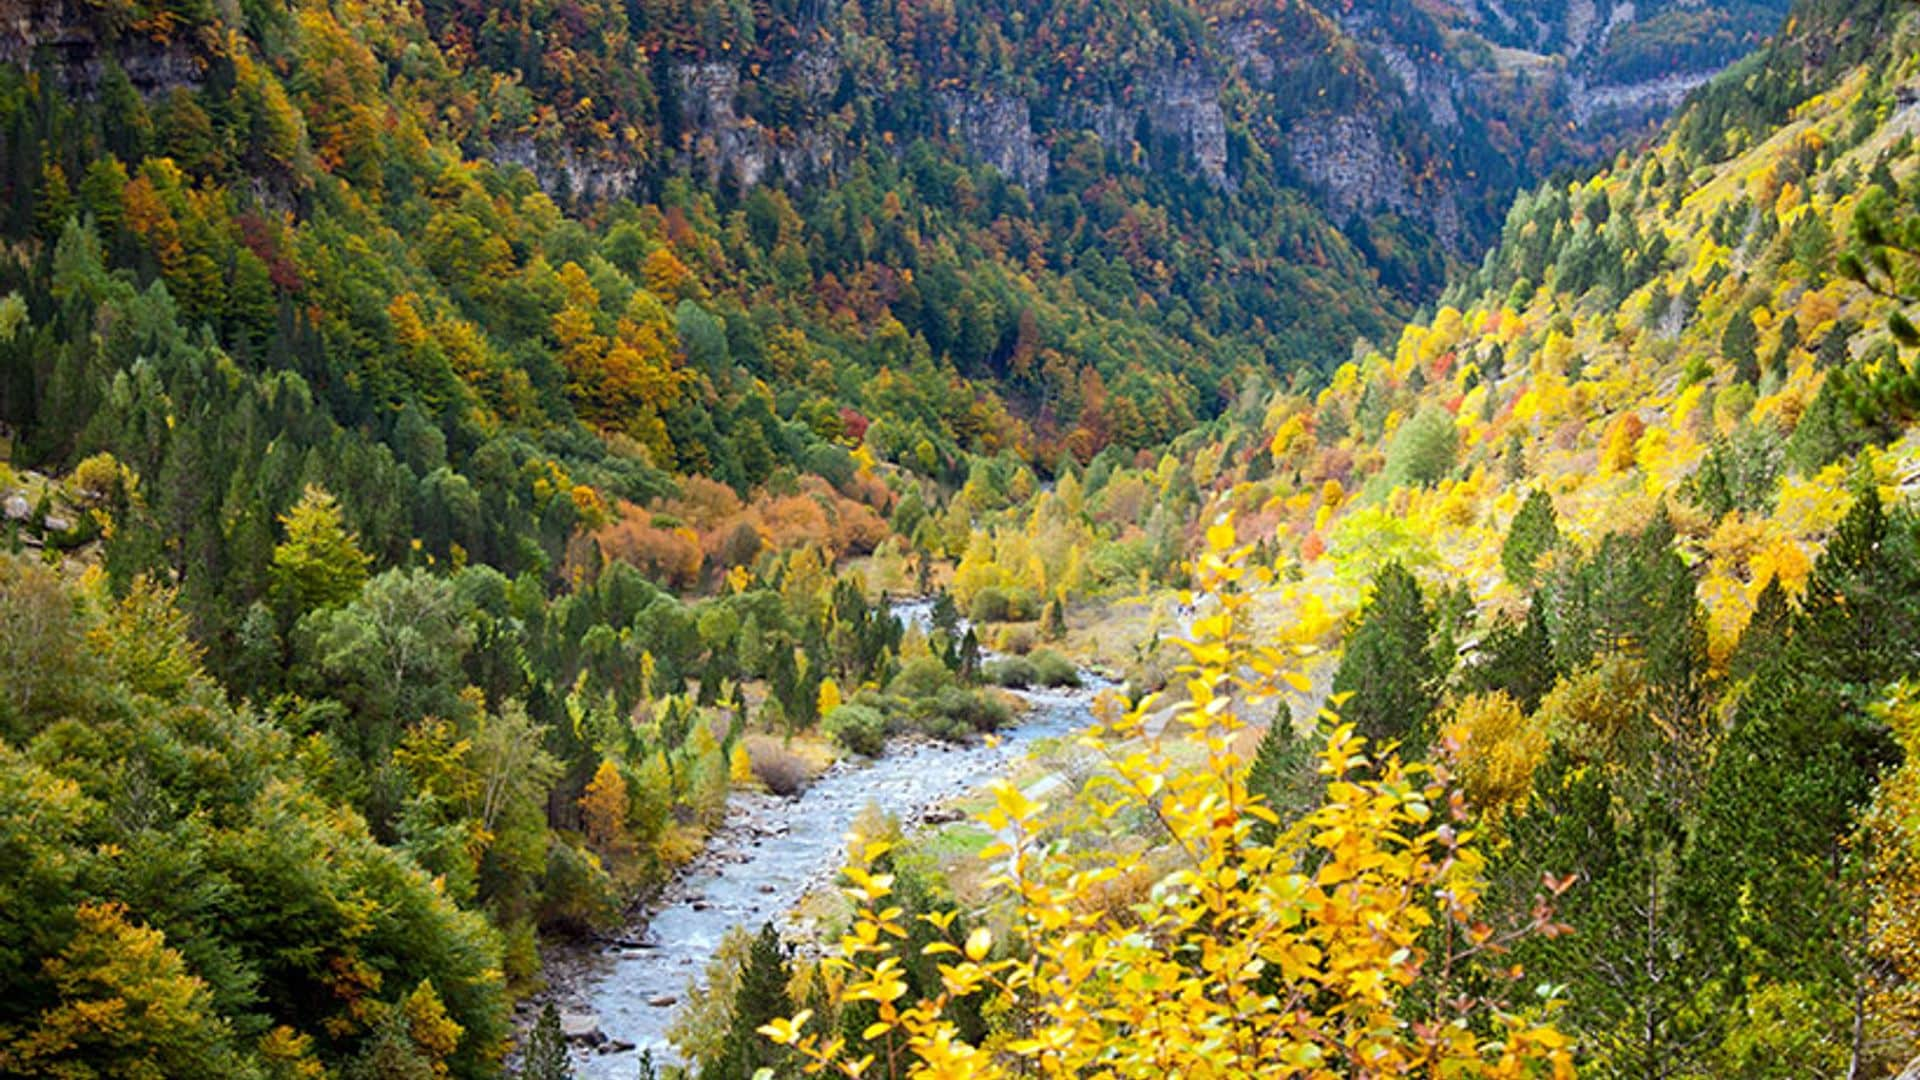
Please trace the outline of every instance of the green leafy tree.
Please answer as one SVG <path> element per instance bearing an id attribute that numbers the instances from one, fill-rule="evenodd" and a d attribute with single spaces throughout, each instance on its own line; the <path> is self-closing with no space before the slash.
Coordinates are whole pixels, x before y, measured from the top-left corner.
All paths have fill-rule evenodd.
<path id="1" fill-rule="evenodd" d="M 317 697 L 331 697 L 352 707 L 349 746 L 371 765 L 381 762 L 402 726 L 427 715 L 452 716 L 467 713 L 457 696 L 463 681 L 462 661 L 471 642 L 471 633 L 451 582 L 419 569 L 388 571 L 368 581 L 359 595 L 343 606 L 318 609 L 301 620 L 295 634 L 299 678 L 306 691 Z"/>
<path id="2" fill-rule="evenodd" d="M 1422 408 L 1395 430 L 1388 450 L 1384 474 L 1395 483 L 1410 486 L 1430 486 L 1445 478 L 1453 470 L 1458 439 L 1452 416 L 1443 409 L 1429 405 Z"/>

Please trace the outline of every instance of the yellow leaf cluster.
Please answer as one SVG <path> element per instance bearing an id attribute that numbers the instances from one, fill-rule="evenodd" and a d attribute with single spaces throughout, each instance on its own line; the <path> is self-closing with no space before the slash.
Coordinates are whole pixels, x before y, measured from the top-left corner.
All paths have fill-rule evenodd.
<path id="1" fill-rule="evenodd" d="M 1012 909 L 1004 949 L 985 931 L 927 946 L 941 977 L 939 993 L 911 1001 L 899 948 L 907 934 L 890 875 L 874 869 L 887 844 L 860 841 L 844 879 L 855 917 L 828 963 L 838 975 L 838 1004 L 865 1003 L 874 1019 L 858 1038 L 809 1028 L 812 1012 L 767 1024 L 760 1032 L 797 1052 L 812 1073 L 953 1078 L 1046 1077 L 1572 1077 L 1568 1041 L 1541 1017 L 1508 1010 L 1475 995 L 1415 995 L 1415 985 L 1442 976 L 1452 959 L 1437 942 L 1487 942 L 1471 921 L 1482 863 L 1459 805 L 1435 771 L 1370 756 L 1365 740 L 1343 725 L 1331 728 L 1320 768 L 1328 779 L 1323 804 L 1263 844 L 1253 826 L 1278 819 L 1245 785 L 1236 712 L 1264 705 L 1296 677 L 1304 646 L 1255 642 L 1250 629 L 1251 572 L 1229 521 L 1211 526 L 1195 568 L 1201 610 L 1180 676 L 1185 694 L 1159 735 L 1146 733 L 1152 697 L 1127 711 L 1107 702 L 1104 724 L 1086 742 L 1106 758 L 1104 781 L 1087 796 L 1102 817 L 1139 810 L 1165 825 L 1173 867 L 1122 911 L 1081 902 L 1125 873 L 1110 862 L 1068 858 L 1047 841 L 1048 807 L 1004 783 L 980 820 L 998 840 L 981 855 L 998 868 L 989 888 Z M 980 1046 L 965 1041 L 951 1013 L 956 1001 L 979 996 L 988 1015 L 1008 1018 Z M 1173 763 L 1174 746 L 1202 758 L 1190 768 Z M 941 935 L 953 928 L 948 914 L 923 916 Z"/>

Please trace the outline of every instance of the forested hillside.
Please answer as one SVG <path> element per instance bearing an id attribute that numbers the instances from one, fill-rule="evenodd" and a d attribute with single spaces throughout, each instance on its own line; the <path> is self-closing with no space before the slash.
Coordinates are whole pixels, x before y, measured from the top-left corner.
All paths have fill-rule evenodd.
<path id="1" fill-rule="evenodd" d="M 1068 606 L 1173 585 L 1225 590 L 1233 620 L 1196 625 L 1195 679 L 1174 678 L 1161 637 L 1105 644 L 1134 658 L 1126 746 L 1169 685 L 1197 736 L 1120 777 L 1147 801 L 1071 827 L 1138 860 L 1090 884 L 1102 955 L 1012 926 L 1059 914 L 1040 893 L 958 917 L 940 881 L 907 899 L 973 963 L 1140 961 L 1186 1002 L 1209 997 L 1185 947 L 1235 928 L 1247 993 L 1274 1007 L 1267 965 L 1325 990 L 1285 1051 L 1303 1071 L 1343 1039 L 1398 1070 L 1436 1059 L 1495 1076 L 1586 1065 L 1603 1075 L 1876 1075 L 1911 1046 L 1912 674 L 1915 527 L 1903 503 L 1915 451 L 1916 88 L 1910 3 L 1803 4 L 1774 43 L 1701 91 L 1646 152 L 1630 148 L 1678 94 L 1776 29 L 1779 4 L 1038 3 L 916 4 L 47 0 L 0 27 L 0 1075 L 491 1076 L 504 1070 L 514 1004 L 541 987 L 541 940 L 599 931 L 698 852 L 736 789 L 793 790 L 827 753 L 874 754 L 896 733 L 967 739 L 1013 719 L 990 683 L 1069 679 L 1058 654 L 983 665 L 980 636 L 1011 653 L 1068 635 Z M 1232 884 L 1179 914 L 1170 955 L 1137 954 L 1118 911 L 1147 895 L 1174 837 L 1253 786 L 1281 815 L 1231 817 L 1205 840 L 1209 871 L 1286 865 L 1333 828 L 1392 864 L 1366 894 L 1298 908 L 1286 874 Z M 1013 984 L 953 1030 L 985 1054 L 1039 1054 L 1031 1029 L 1165 1073 L 1132 1021 L 1034 1009 Z M 1266 718 L 1284 683 L 1300 711 L 1246 777 L 1237 736 L 1204 737 L 1239 670 Z M 805 976 L 772 994 L 869 1043 L 877 1005 Z M 1359 734 L 1440 766 L 1403 773 L 1313 717 L 1325 689 Z M 736 1016 L 775 1017 L 772 999 L 723 1016 L 729 1069 L 776 1053 Z M 1482 926 L 1554 998 L 1543 1005 L 1477 953 Z M 885 594 L 945 589 L 924 632 L 891 618 Z M 857 879 L 874 936 L 892 936 L 880 873 Z M 1429 926 L 1474 943 L 1441 979 Z M 1451 795 L 1460 846 L 1415 827 Z M 1323 802 L 1311 755 L 1355 786 Z M 923 956 L 903 988 L 952 990 Z M 999 826 L 1043 829 L 1035 808 L 1009 803 Z M 1594 971 L 1593 941 L 1637 941 Z"/>
<path id="2" fill-rule="evenodd" d="M 1648 152 L 1518 198 L 1496 249 L 1387 351 L 1364 350 L 1317 391 L 1249 394 L 1222 419 L 1181 439 L 1151 469 L 1098 474 L 989 530 L 955 576 L 960 594 L 1033 581 L 1029 552 L 1063 529 L 1092 527 L 1116 483 L 1191 510 L 1199 642 L 1136 669 L 1136 692 L 1167 683 L 1173 735 L 1151 736 L 1166 704 L 1149 697 L 1105 735 L 1108 770 L 1043 810 L 1004 793 L 994 822 L 1013 823 L 1019 879 L 987 881 L 939 846 L 878 861 L 921 896 L 925 877 L 954 882 L 962 910 L 995 912 L 1020 944 L 968 968 L 995 1010 L 1033 1010 L 1040 1033 L 992 1046 L 1145 1053 L 1115 1027 L 1077 1027 L 1078 1015 L 1129 1016 L 1223 986 L 1179 965 L 1180 949 L 1205 950 L 1215 980 L 1236 946 L 1210 920 L 1226 920 L 1331 1006 L 1283 1013 L 1328 1041 L 1386 1056 L 1407 1051 L 1383 1031 L 1425 1039 L 1426 1053 L 1453 1055 L 1433 1017 L 1485 1031 L 1544 1015 L 1590 1076 L 1890 1077 L 1920 1054 L 1914 944 L 1915 679 L 1920 677 L 1920 531 L 1910 499 L 1920 472 L 1914 393 L 1920 273 L 1920 27 L 1913 4 L 1798 5 L 1782 38 L 1698 95 Z M 1351 854 L 1359 806 L 1394 806 L 1389 795 L 1354 786 L 1355 737 L 1440 770 L 1460 791 L 1444 836 L 1470 828 L 1472 854 L 1448 850 L 1444 865 L 1472 867 L 1464 929 L 1457 893 L 1419 879 L 1434 833 L 1407 840 L 1408 862 Z M 1399 1017 L 1356 1033 L 1348 970 L 1312 961 L 1343 913 L 1320 905 L 1348 903 L 1392 926 L 1435 926 L 1379 977 L 1400 980 Z M 806 1056 L 845 1060 L 890 1044 L 861 1037 L 859 1009 L 795 999 L 828 1019 L 773 1033 Z M 897 1025 L 917 1036 L 912 1056 L 969 1021 L 912 969 Z M 1167 966 L 1164 996 L 1125 979 L 1066 996 L 1058 979 L 1091 961 Z M 1270 849 L 1328 895 L 1271 893 L 1238 873 Z M 1044 845 L 1067 836 L 1076 850 L 1128 850 L 1112 874 Z M 847 938 L 847 979 L 875 978 L 876 954 Z M 1426 910 L 1370 908 L 1399 877 Z M 1204 1016 L 1167 1021 L 1203 1055 Z M 1089 887 L 1117 900 L 1090 913 L 1066 897 Z M 856 924 L 886 904 L 871 887 L 853 898 Z M 1136 918 L 1175 944 L 1141 953 Z M 1280 719 L 1254 736 L 1275 698 Z"/>

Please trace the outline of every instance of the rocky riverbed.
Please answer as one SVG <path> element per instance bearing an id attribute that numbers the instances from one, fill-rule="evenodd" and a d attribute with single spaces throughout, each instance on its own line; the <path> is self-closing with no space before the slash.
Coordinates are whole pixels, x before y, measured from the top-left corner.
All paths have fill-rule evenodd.
<path id="1" fill-rule="evenodd" d="M 691 981 L 698 979 L 724 935 L 735 926 L 754 928 L 766 921 L 801 935 L 809 928 L 789 925 L 788 915 L 809 890 L 828 881 L 845 860 L 845 835 L 869 804 L 897 817 L 910 829 L 944 816 L 943 805 L 1006 772 L 1039 739 L 1067 736 L 1091 724 L 1094 689 L 1023 692 L 1030 709 L 996 744 L 895 743 L 882 758 L 871 762 L 842 761 L 794 798 L 742 792 L 732 797 L 728 821 L 711 839 L 707 849 L 623 931 L 595 947 L 552 958 L 547 969 L 551 998 L 559 1005 L 584 1078 L 632 1079 L 639 1050 L 650 1050 L 658 1063 L 678 1060 L 665 1034 Z"/>

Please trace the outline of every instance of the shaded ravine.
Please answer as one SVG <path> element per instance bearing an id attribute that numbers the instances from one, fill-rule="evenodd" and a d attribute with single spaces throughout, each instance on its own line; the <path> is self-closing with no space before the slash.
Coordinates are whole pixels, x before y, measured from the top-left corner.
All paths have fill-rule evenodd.
<path id="1" fill-rule="evenodd" d="M 897 745 L 871 764 L 838 763 L 803 793 L 789 800 L 755 793 L 734 795 L 727 823 L 712 836 L 706 854 L 662 893 L 638 934 L 600 955 L 583 994 L 604 1036 L 614 1044 L 631 1043 L 636 1049 L 577 1058 L 578 1075 L 589 1080 L 632 1080 L 639 1050 L 650 1049 L 657 1064 L 678 1060 L 665 1036 L 690 981 L 698 977 L 726 933 L 736 925 L 754 929 L 767 920 L 784 927 L 788 914 L 809 889 L 828 880 L 845 859 L 847 833 L 866 806 L 873 805 L 913 828 L 931 808 L 1006 773 L 1038 739 L 1070 735 L 1091 725 L 1094 689 L 1021 692 L 1030 706 L 1018 725 L 1002 733 L 998 746 L 921 743 Z"/>

